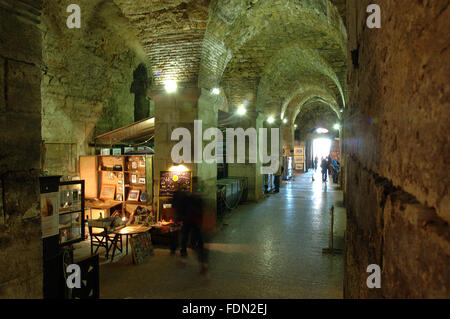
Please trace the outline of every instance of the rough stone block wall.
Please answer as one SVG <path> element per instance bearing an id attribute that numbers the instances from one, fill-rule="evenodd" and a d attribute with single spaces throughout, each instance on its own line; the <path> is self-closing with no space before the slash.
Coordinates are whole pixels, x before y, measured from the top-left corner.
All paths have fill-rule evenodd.
<path id="1" fill-rule="evenodd" d="M 41 32 L 38 25 L 41 8 L 41 1 L 37 0 L 22 1 L 16 0 L 0 0 L 0 137 L 0 147 L 1 151 L 0 160 L 0 298 L 42 298 L 42 263 L 39 185 L 41 130 L 41 97 L 40 93 L 41 75 Z"/>
<path id="2" fill-rule="evenodd" d="M 79 155 L 91 154 L 92 149 L 87 146 L 92 141 L 92 137 L 129 124 L 134 123 L 134 104 L 135 96 L 131 91 L 133 80 L 133 73 L 141 62 L 146 64 L 150 72 L 145 54 L 133 30 L 119 8 L 111 1 L 83 1 L 79 3 L 81 10 L 81 29 L 69 29 L 66 25 L 67 16 L 66 9 L 73 1 L 65 0 L 44 0 L 43 17 L 43 53 L 44 73 L 42 87 L 42 136 L 46 143 L 46 160 L 44 168 L 51 174 L 77 175 L 76 163 Z"/>
<path id="3" fill-rule="evenodd" d="M 369 29 L 366 25 L 366 7 L 374 1 L 347 0 L 347 26 L 349 37 L 348 63 L 349 67 L 349 107 L 346 111 L 344 128 L 346 164 L 346 199 L 347 211 L 345 296 L 352 298 L 450 298 L 450 230 L 449 183 L 448 174 L 450 167 L 448 160 L 449 146 L 448 134 L 450 113 L 448 77 L 450 61 L 448 51 L 448 31 L 450 27 L 450 10 L 448 1 L 381 1 L 382 29 Z M 378 264 L 382 271 L 381 289 L 368 289 L 366 283 L 369 274 L 366 270 L 369 264 Z"/>

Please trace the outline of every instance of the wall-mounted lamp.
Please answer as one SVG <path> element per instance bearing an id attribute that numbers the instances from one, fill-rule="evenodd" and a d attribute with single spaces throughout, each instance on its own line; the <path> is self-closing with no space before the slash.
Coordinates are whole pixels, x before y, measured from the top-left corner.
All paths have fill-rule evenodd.
<path id="1" fill-rule="evenodd" d="M 218 88 L 213 88 L 211 92 L 213 95 L 219 95 L 220 93 L 220 89 Z"/>
<path id="2" fill-rule="evenodd" d="M 237 114 L 241 116 L 245 115 L 247 112 L 246 108 L 244 106 L 240 106 L 237 110 Z"/>
<path id="3" fill-rule="evenodd" d="M 163 83 L 165 83 L 165 89 L 167 93 L 174 93 L 177 89 L 177 85 L 176 81 L 172 80 L 167 80 Z"/>
<path id="4" fill-rule="evenodd" d="M 283 123 L 286 124 L 287 123 L 287 119 L 285 119 L 287 118 L 283 119 Z"/>
<path id="5" fill-rule="evenodd" d="M 341 128 L 340 124 L 336 124 L 332 127 L 336 130 L 339 130 Z"/>
<path id="6" fill-rule="evenodd" d="M 172 172 L 183 172 L 188 171 L 188 168 L 185 166 L 181 164 L 175 164 L 171 167 L 170 167 L 169 171 Z"/>

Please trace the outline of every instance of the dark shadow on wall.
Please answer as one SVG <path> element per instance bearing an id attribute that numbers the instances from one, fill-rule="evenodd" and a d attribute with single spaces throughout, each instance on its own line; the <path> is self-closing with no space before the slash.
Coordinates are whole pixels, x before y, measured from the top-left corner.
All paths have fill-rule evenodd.
<path id="1" fill-rule="evenodd" d="M 130 89 L 131 93 L 135 94 L 134 105 L 134 121 L 136 122 L 148 118 L 150 115 L 150 101 L 146 94 L 148 89 L 151 85 L 151 80 L 148 76 L 147 67 L 142 62 L 136 69 L 133 74 L 133 82 Z"/>

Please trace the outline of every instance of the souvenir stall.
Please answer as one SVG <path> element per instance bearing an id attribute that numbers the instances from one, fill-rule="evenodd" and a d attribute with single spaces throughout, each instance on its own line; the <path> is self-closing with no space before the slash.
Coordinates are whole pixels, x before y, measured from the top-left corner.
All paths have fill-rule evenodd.
<path id="1" fill-rule="evenodd" d="M 97 219 L 120 216 L 127 225 L 148 218 L 155 222 L 153 190 L 153 150 L 147 146 L 153 138 L 155 118 L 149 118 L 95 137 L 94 142 L 91 146 L 95 148 L 98 155 L 86 156 L 81 156 L 79 160 L 80 178 L 85 181 L 85 187 L 86 207 L 88 208 L 87 219 L 93 220 Z"/>
<path id="2" fill-rule="evenodd" d="M 133 262 L 141 260 L 143 255 L 148 255 L 151 251 L 151 243 L 149 232 L 152 226 L 157 222 L 153 192 L 153 151 L 150 145 L 154 135 L 154 118 L 149 118 L 96 137 L 90 146 L 94 148 L 97 155 L 85 156 L 79 156 L 79 167 L 80 179 L 85 181 L 85 213 L 91 246 L 91 255 L 96 254 L 100 247 L 105 248 L 105 257 L 113 260 L 116 254 L 125 250 L 128 255 L 128 245 L 129 239 L 132 252 Z M 122 236 L 126 240 L 124 248 L 122 244 Z"/>

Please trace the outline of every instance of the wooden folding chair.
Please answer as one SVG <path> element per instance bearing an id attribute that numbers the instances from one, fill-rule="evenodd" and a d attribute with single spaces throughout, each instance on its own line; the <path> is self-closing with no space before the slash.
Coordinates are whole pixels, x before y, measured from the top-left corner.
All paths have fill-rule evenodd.
<path id="1" fill-rule="evenodd" d="M 106 251 L 105 258 L 108 259 L 109 257 L 109 252 L 112 248 L 116 247 L 121 253 L 123 249 L 122 238 L 113 232 L 110 226 L 105 226 L 101 227 L 88 224 L 89 232 L 91 243 L 91 256 L 97 253 L 100 247 L 104 247 Z M 104 230 L 98 232 L 94 232 L 92 228 L 99 228 Z M 115 253 L 115 248 L 112 258 L 113 260 Z M 96 246 L 95 251 L 93 250 Z"/>

